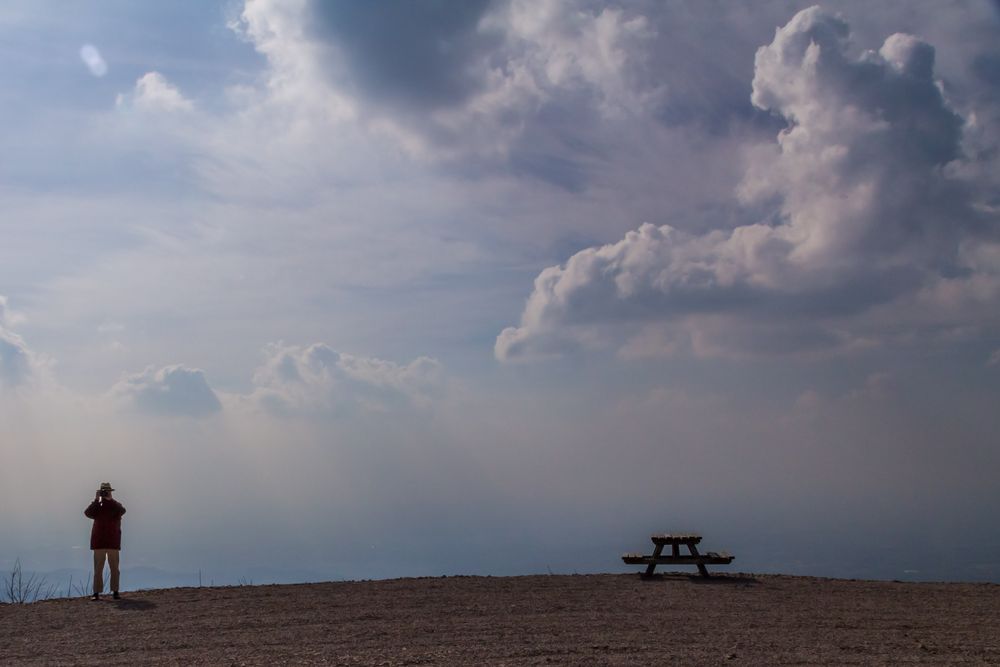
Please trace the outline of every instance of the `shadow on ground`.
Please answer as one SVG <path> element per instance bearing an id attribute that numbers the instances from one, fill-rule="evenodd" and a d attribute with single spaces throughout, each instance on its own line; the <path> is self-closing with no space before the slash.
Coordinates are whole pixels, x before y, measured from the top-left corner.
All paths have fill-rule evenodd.
<path id="1" fill-rule="evenodd" d="M 727 585 L 746 586 L 760 584 L 759 580 L 749 574 L 714 574 L 709 577 L 704 577 L 698 574 L 668 572 L 666 573 L 655 573 L 649 577 L 641 573 L 635 576 L 645 582 L 669 582 L 686 581 L 692 583 L 704 585 Z"/>
<path id="2" fill-rule="evenodd" d="M 117 609 L 129 611 L 144 611 L 156 608 L 157 605 L 151 601 L 139 599 L 121 599 L 113 602 L 114 605 Z"/>

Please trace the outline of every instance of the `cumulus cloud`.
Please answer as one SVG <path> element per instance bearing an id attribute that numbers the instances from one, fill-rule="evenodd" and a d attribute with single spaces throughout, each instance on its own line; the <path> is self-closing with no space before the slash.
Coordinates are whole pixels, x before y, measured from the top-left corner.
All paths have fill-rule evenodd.
<path id="1" fill-rule="evenodd" d="M 745 204 L 776 202 L 772 215 L 758 223 L 702 234 L 688 234 L 669 226 L 644 225 L 616 243 L 584 250 L 539 274 L 518 326 L 505 329 L 496 340 L 496 356 L 505 360 L 563 350 L 569 345 L 621 343 L 625 353 L 686 349 L 700 355 L 779 354 L 870 345 L 873 332 L 858 321 L 862 313 L 948 285 L 957 291 L 967 287 L 980 302 L 996 303 L 1000 263 L 995 261 L 996 219 L 977 205 L 978 193 L 954 174 L 961 159 L 962 119 L 948 106 L 934 77 L 934 47 L 912 36 L 895 33 L 878 50 L 851 56 L 849 27 L 843 19 L 815 7 L 800 12 L 756 53 L 752 103 L 781 117 L 786 125 L 773 145 L 752 150 L 739 194 Z"/>
<path id="2" fill-rule="evenodd" d="M 189 368 L 179 365 L 174 365 L 161 368 L 148 367 L 140 373 L 125 376 L 112 388 L 111 393 L 121 404 L 146 414 L 169 416 L 179 416 L 196 418 L 209 416 L 220 411 L 222 407 L 218 397 L 209 385 L 202 370 Z"/>
<path id="3" fill-rule="evenodd" d="M 535 86 L 550 97 L 558 90 L 576 89 L 588 92 L 599 109 L 608 116 L 642 112 L 657 101 L 663 89 L 648 78 L 646 48 L 656 36 L 656 29 L 644 14 L 629 15 L 622 8 L 608 7 L 592 10 L 583 5 L 549 0 L 542 2 L 518 0 L 509 4 L 501 15 L 509 43 L 518 45 L 522 51 L 511 57 L 512 61 L 521 62 L 530 72 Z"/>
<path id="4" fill-rule="evenodd" d="M 360 407 L 365 410 L 379 412 L 395 407 L 424 404 L 442 388 L 443 370 L 440 363 L 428 357 L 420 357 L 404 365 L 376 358 L 356 356 L 338 352 L 326 345 L 319 343 L 304 347 L 276 343 L 265 349 L 266 359 L 254 374 L 255 390 L 250 398 L 265 409 L 278 414 L 300 414 L 305 413 L 336 414 Z"/>
<path id="5" fill-rule="evenodd" d="M 172 84 L 160 73 L 153 71 L 145 74 L 137 80 L 133 92 L 128 95 L 118 95 L 117 102 L 119 107 L 129 105 L 142 111 L 153 112 L 185 112 L 190 111 L 195 107 L 189 99 L 185 98 L 178 88 Z"/>

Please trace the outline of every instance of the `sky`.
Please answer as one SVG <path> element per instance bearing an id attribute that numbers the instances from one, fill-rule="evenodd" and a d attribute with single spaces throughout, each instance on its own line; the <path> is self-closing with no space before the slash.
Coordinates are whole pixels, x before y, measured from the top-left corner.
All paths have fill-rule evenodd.
<path id="1" fill-rule="evenodd" d="M 0 11 L 0 502 L 0 571 L 15 563 L 56 576 L 87 571 L 89 523 L 81 514 L 101 481 L 111 481 L 126 509 L 122 559 L 125 588 L 207 581 L 226 583 L 460 574 L 625 572 L 620 553 L 647 549 L 651 532 L 698 531 L 707 549 L 731 551 L 738 571 L 921 580 L 1000 580 L 1000 440 L 1000 4 L 986 0 L 684 2 L 523 0 L 339 2 L 284 0 L 71 3 L 7 2 Z"/>

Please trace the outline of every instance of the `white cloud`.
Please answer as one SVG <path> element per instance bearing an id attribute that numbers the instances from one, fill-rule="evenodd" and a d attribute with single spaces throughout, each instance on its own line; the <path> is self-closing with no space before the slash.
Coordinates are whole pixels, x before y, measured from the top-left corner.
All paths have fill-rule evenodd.
<path id="1" fill-rule="evenodd" d="M 230 23 L 230 28 L 250 42 L 268 61 L 267 84 L 270 103 L 289 109 L 297 107 L 307 117 L 314 115 L 326 121 L 337 121 L 352 118 L 354 110 L 346 97 L 337 94 L 326 85 L 322 67 L 322 50 L 308 34 L 308 0 L 292 0 L 288 2 L 262 0 L 257 2 L 246 2 L 238 19 Z"/>
<path id="2" fill-rule="evenodd" d="M 119 95 L 117 99 L 118 106 L 130 105 L 138 110 L 150 112 L 188 112 L 193 110 L 194 106 L 192 101 L 184 97 L 178 88 L 172 84 L 160 73 L 153 71 L 145 74 L 137 80 L 133 92 L 128 95 Z"/>
<path id="3" fill-rule="evenodd" d="M 22 316 L 15 312 L 9 307 L 7 297 L 3 295 L 0 295 L 0 327 L 11 327 L 18 324 L 23 320 Z"/>
<path id="4" fill-rule="evenodd" d="M 12 315 L 7 305 L 7 298 L 0 294 L 0 388 L 15 388 L 28 383 L 37 376 L 42 363 L 25 343 L 22 337 L 7 328 L 18 319 Z"/>
<path id="5" fill-rule="evenodd" d="M 254 373 L 255 390 L 249 398 L 267 410 L 280 414 L 321 413 L 336 414 L 361 408 L 367 411 L 382 412 L 394 407 L 403 408 L 409 405 L 423 405 L 441 390 L 443 379 L 443 370 L 440 363 L 427 357 L 420 357 L 404 365 L 376 358 L 355 356 L 338 352 L 321 343 L 303 347 L 276 343 L 266 348 L 266 360 Z"/>
<path id="6" fill-rule="evenodd" d="M 92 75 L 96 77 L 102 77 L 107 73 L 108 69 L 107 63 L 101 55 L 98 49 L 93 44 L 84 44 L 80 50 L 80 58 Z"/>
<path id="7" fill-rule="evenodd" d="M 217 396 L 208 383 L 203 370 L 188 368 L 178 364 L 157 369 L 148 367 L 140 373 L 124 376 L 111 390 L 111 396 L 125 406 L 146 414 L 167 416 L 204 417 L 219 412 L 222 406 Z"/>
<path id="8" fill-rule="evenodd" d="M 621 349 L 630 356 L 659 338 L 671 351 L 682 345 L 697 354 L 790 353 L 868 345 L 870 333 L 855 320 L 866 311 L 968 273 L 996 286 L 999 271 L 983 255 L 994 224 L 974 206 L 976 193 L 951 175 L 950 165 L 960 159 L 961 119 L 948 107 L 933 76 L 934 49 L 908 34 L 888 37 L 879 53 L 868 51 L 855 58 L 848 55 L 849 26 L 840 18 L 812 7 L 799 13 L 757 52 L 752 101 L 757 106 L 781 115 L 787 122 L 775 145 L 751 151 L 740 195 L 745 203 L 779 201 L 773 216 L 762 222 L 703 234 L 685 233 L 671 227 L 646 224 L 617 243 L 586 249 L 539 274 L 518 326 L 505 329 L 497 339 L 496 355 L 503 360 L 562 350 L 571 344 L 602 344 L 636 336 Z"/>
<path id="9" fill-rule="evenodd" d="M 644 111 L 663 91 L 657 86 L 647 86 L 637 76 L 643 69 L 645 58 L 644 49 L 656 36 L 655 30 L 644 15 L 627 16 L 622 9 L 606 7 L 598 11 L 589 11 L 576 4 L 551 0 L 536 1 L 516 0 L 494 20 L 502 19 L 502 27 L 510 44 L 512 68 L 523 67 L 530 73 L 533 89 L 553 92 L 560 88 L 582 87 L 591 91 L 601 111 L 611 116 Z"/>
<path id="10" fill-rule="evenodd" d="M 33 365 L 31 354 L 21 337 L 0 326 L 0 386 L 9 387 L 15 387 L 25 382 L 31 376 Z"/>

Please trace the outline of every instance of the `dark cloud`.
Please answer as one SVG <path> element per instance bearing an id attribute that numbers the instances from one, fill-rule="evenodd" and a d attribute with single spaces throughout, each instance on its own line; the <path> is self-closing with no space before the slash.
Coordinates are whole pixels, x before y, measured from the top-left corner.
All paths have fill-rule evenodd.
<path id="1" fill-rule="evenodd" d="M 491 5 L 490 0 L 470 0 L 457 3 L 440 0 L 389 0 L 382 2 L 349 0 L 344 2 L 313 2 L 311 9 L 314 19 L 310 27 L 314 37 L 333 46 L 347 68 L 352 86 L 364 96 L 379 102 L 397 103 L 422 108 L 432 108 L 460 104 L 484 85 L 483 75 L 487 57 L 500 41 L 500 35 L 480 28 L 480 21 Z"/>
<path id="2" fill-rule="evenodd" d="M 308 3 L 304 12 L 275 3 L 246 4 L 242 16 L 242 31 L 271 60 L 273 85 L 328 104 L 327 91 L 364 124 L 400 140 L 409 150 L 441 158 L 478 160 L 490 157 L 494 169 L 511 167 L 508 149 L 532 126 L 554 127 L 543 115 L 550 107 L 586 109 L 582 117 L 620 117 L 642 112 L 656 97 L 655 77 L 645 69 L 642 51 L 654 35 L 645 16 L 628 8 L 596 3 L 535 3 L 477 0 L 460 3 L 419 1 Z M 552 183 L 566 185 L 553 170 L 544 167 L 537 173 L 557 175 Z"/>
<path id="3" fill-rule="evenodd" d="M 584 191 L 588 182 L 588 177 L 586 166 L 580 161 L 564 155 L 548 153 L 536 153 L 529 150 L 519 150 L 512 155 L 509 164 L 510 168 L 517 173 L 530 176 L 570 192 L 580 192 Z"/>
<path id="4" fill-rule="evenodd" d="M 1000 52 L 992 52 L 978 55 L 973 61 L 971 68 L 972 72 L 977 76 L 979 80 L 993 87 L 1000 88 Z"/>
<path id="5" fill-rule="evenodd" d="M 222 409 L 220 401 L 209 385 L 202 370 L 175 365 L 157 369 L 150 367 L 140 373 L 125 377 L 113 387 L 112 393 L 115 397 L 141 412 L 149 414 L 166 416 L 205 417 L 218 412 Z"/>

